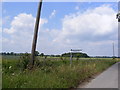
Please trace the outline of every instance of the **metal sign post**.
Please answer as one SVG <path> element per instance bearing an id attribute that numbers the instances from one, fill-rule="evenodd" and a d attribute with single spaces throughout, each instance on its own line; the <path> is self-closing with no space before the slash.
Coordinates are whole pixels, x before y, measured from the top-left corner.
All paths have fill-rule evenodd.
<path id="1" fill-rule="evenodd" d="M 80 49 L 71 49 L 70 52 L 70 67 L 72 64 L 72 57 L 73 57 L 72 53 L 77 52 L 83 51 Z"/>
<path id="2" fill-rule="evenodd" d="M 71 48 L 70 55 L 70 65 L 72 65 L 72 50 Z"/>

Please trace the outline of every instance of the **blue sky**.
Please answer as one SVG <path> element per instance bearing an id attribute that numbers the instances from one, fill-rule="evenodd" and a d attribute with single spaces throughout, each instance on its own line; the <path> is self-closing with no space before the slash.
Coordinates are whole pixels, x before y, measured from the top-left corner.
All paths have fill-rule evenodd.
<path id="1" fill-rule="evenodd" d="M 112 54 L 112 42 L 114 42 L 116 47 L 116 54 L 117 56 L 117 26 L 113 19 L 115 15 L 117 11 L 117 3 L 113 2 L 90 2 L 44 2 L 42 8 L 41 19 L 42 19 L 40 28 L 37 46 L 37 50 L 46 54 L 60 54 L 66 52 L 67 52 L 72 48 L 82 48 L 84 53 L 85 52 L 91 55 L 106 55 L 111 56 Z M 34 27 L 34 23 L 36 15 L 38 3 L 36 2 L 4 2 L 2 7 L 3 31 L 3 51 L 26 52 L 30 52 L 31 50 L 32 36 Z M 104 23 L 109 25 L 98 26 L 103 23 L 102 22 L 106 22 Z M 94 30 L 97 28 L 101 28 L 101 32 L 100 30 Z M 100 16 L 102 18 L 100 22 L 99 23 L 99 18 Z M 23 33 L 26 36 L 22 36 L 22 35 L 22 31 L 26 33 Z M 90 15 L 92 19 L 88 20 Z M 85 27 L 84 28 L 85 24 L 90 24 Z M 108 18 L 104 21 L 104 17 Z M 93 22 L 97 19 L 98 19 L 98 23 L 97 21 Z M 82 32 L 83 29 L 86 32 Z M 86 15 L 88 15 L 87 18 L 86 17 L 85 19 Z M 96 18 L 94 16 L 98 17 L 98 18 L 94 19 Z M 17 26 L 16 22 L 17 24 L 18 22 L 18 28 Z M 17 43 L 20 41 L 22 43 Z M 97 12 L 97 10 L 99 11 L 101 12 Z M 83 21 L 81 17 L 83 17 Z M 112 19 L 108 19 L 111 17 Z M 24 21 L 25 19 L 25 23 L 24 25 Z M 75 29 L 72 28 L 75 27 Z M 29 22 L 32 21 L 34 22 Z M 27 38 L 29 37 L 30 39 Z"/>
<path id="2" fill-rule="evenodd" d="M 96 2 L 98 3 L 92 2 L 93 3 L 87 2 L 79 2 L 81 3 L 75 2 L 44 2 L 42 8 L 42 12 L 41 16 L 42 18 L 46 18 L 49 19 L 49 16 L 53 10 L 57 10 L 57 14 L 56 17 L 49 21 L 52 23 L 56 22 L 57 20 L 58 22 L 59 23 L 55 25 L 57 27 L 55 27 L 52 25 L 48 25 L 49 28 L 53 28 L 52 27 L 56 28 L 60 28 L 61 25 L 59 25 L 60 23 L 59 24 L 60 20 L 64 17 L 64 15 L 77 12 L 75 9 L 75 6 L 78 6 L 82 9 L 78 10 L 81 12 L 85 12 L 83 11 L 89 8 L 94 8 L 104 4 L 108 4 L 112 5 L 112 8 L 117 11 L 118 7 L 117 8 L 117 3 L 115 2 Z M 38 2 L 4 2 L 3 5 L 3 17 L 10 16 L 10 20 L 11 20 L 15 17 L 13 16 L 16 16 L 21 13 L 25 13 L 32 14 L 35 18 L 37 10 Z M 8 24 L 9 25 L 5 25 L 5 27 L 10 25 Z M 4 28 L 4 25 L 3 26 Z"/>

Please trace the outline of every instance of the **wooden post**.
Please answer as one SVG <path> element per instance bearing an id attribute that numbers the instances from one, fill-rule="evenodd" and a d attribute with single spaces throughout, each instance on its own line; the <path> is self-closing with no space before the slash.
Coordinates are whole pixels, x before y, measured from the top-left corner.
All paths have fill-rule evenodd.
<path id="1" fill-rule="evenodd" d="M 30 68 L 33 68 L 35 59 L 35 53 L 37 41 L 38 32 L 39 26 L 40 17 L 42 4 L 42 0 L 40 0 L 37 13 L 36 21 L 34 31 L 33 41 L 32 44 L 31 57 L 30 64 Z"/>

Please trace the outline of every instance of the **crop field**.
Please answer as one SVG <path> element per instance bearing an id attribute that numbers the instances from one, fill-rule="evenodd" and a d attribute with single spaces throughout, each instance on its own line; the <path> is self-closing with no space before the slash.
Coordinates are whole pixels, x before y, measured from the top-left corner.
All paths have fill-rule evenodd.
<path id="1" fill-rule="evenodd" d="M 109 58 L 82 58 L 76 59 L 78 58 L 73 58 L 72 66 L 71 64 L 70 66 L 70 61 L 68 57 L 50 57 L 46 58 L 38 56 L 36 60 L 35 66 L 33 70 L 30 70 L 23 68 L 24 67 L 20 65 L 24 64 L 25 66 L 25 62 L 23 63 L 21 63 L 20 57 L 16 56 L 10 56 L 10 58 L 5 56 L 3 56 L 2 61 L 2 73 L 3 77 L 2 78 L 2 87 L 5 88 L 74 88 L 88 79 L 97 74 L 100 73 L 112 65 L 119 61 L 120 60 Z"/>

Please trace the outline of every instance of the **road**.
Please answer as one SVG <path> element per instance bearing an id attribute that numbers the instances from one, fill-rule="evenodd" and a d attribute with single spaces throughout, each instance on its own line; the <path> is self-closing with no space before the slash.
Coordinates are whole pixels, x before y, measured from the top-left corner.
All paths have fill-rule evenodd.
<path id="1" fill-rule="evenodd" d="M 94 79 L 92 80 L 88 83 L 87 83 L 81 87 L 79 85 L 79 88 L 118 88 L 118 64 L 120 67 L 120 63 L 117 63 L 115 64 L 109 68 L 99 75 Z M 120 71 L 119 72 L 120 74 Z"/>

